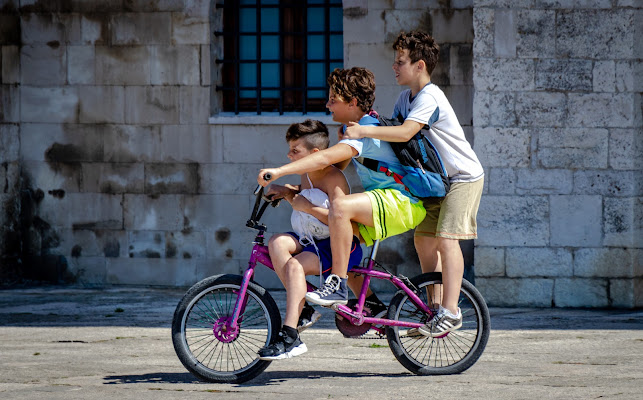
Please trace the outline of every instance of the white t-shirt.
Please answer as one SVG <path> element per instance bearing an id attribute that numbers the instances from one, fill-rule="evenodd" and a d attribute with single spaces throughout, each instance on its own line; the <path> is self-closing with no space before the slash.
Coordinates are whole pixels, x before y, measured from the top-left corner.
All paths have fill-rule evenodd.
<path id="1" fill-rule="evenodd" d="M 404 119 L 408 119 L 430 127 L 429 139 L 436 148 L 445 166 L 451 182 L 471 182 L 481 179 L 484 174 L 483 168 L 471 146 L 467 140 L 453 109 L 441 89 L 430 82 L 411 100 L 411 89 L 404 90 L 399 96 L 394 108 L 393 119 L 401 114 Z"/>

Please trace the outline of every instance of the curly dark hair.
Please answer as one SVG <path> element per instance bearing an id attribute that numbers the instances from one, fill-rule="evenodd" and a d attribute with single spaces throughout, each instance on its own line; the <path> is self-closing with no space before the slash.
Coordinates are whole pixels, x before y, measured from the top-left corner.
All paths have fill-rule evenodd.
<path id="1" fill-rule="evenodd" d="M 373 105 L 375 98 L 375 79 L 373 74 L 370 70 L 360 67 L 355 67 L 348 69 L 344 69 L 336 68 L 328 77 L 327 82 L 331 90 L 344 101 L 349 102 L 355 98 L 360 109 L 366 113 L 370 111 Z"/>
<path id="2" fill-rule="evenodd" d="M 307 149 L 310 150 L 317 148 L 321 150 L 328 148 L 330 142 L 328 129 L 325 124 L 320 121 L 308 119 L 303 122 L 291 124 L 288 129 L 286 135 L 286 141 L 290 142 L 304 137 L 304 143 Z"/>
<path id="3" fill-rule="evenodd" d="M 422 59 L 425 62 L 427 70 L 430 76 L 438 62 L 440 49 L 432 36 L 424 32 L 415 30 L 407 33 L 401 32 L 393 45 L 393 50 L 408 50 L 412 64 Z"/>

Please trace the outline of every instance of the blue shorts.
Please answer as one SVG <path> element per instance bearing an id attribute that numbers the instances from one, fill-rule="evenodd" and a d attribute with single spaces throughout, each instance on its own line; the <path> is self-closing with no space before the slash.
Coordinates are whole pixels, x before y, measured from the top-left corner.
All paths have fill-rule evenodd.
<path id="1" fill-rule="evenodd" d="M 319 256 L 321 260 L 323 277 L 326 278 L 331 274 L 332 264 L 332 255 L 330 242 L 330 238 L 326 238 L 328 239 L 316 240 L 315 243 L 319 252 Z M 363 257 L 363 252 L 359 240 L 356 236 L 353 236 L 353 241 L 352 243 L 348 266 L 348 272 L 354 267 L 360 265 Z M 312 243 L 303 247 L 302 252 L 311 252 L 317 255 L 317 252 Z M 299 241 L 299 236 L 293 232 L 286 232 L 290 235 Z"/>

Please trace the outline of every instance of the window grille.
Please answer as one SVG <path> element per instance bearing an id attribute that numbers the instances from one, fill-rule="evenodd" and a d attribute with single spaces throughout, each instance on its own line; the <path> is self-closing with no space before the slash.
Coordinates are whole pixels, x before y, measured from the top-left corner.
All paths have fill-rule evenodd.
<path id="1" fill-rule="evenodd" d="M 217 8 L 223 8 L 223 30 L 214 34 L 223 37 L 224 49 L 223 59 L 216 59 L 216 64 L 222 64 L 222 83 L 215 88 L 222 93 L 223 111 L 238 113 L 243 112 L 277 112 L 281 115 L 285 112 L 327 112 L 325 106 L 328 95 L 326 79 L 332 70 L 343 66 L 343 41 L 342 4 L 340 0 L 241 0 L 217 4 Z"/>

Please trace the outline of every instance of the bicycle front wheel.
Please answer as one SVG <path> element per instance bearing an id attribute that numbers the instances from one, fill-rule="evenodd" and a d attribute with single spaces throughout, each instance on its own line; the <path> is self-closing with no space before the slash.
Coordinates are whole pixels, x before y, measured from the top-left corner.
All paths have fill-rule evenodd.
<path id="1" fill-rule="evenodd" d="M 471 367 L 480 357 L 486 346 L 490 332 L 490 320 L 488 308 L 482 296 L 475 287 L 463 279 L 459 300 L 459 304 L 463 317 L 462 327 L 439 338 L 432 338 L 421 334 L 417 330 L 394 326 L 387 326 L 386 333 L 390 348 L 399 362 L 410 371 L 419 375 L 443 375 L 460 373 Z M 389 306 L 388 319 L 409 322 L 426 323 L 430 317 L 415 305 L 404 292 L 400 291 L 393 298 Z M 426 273 L 412 279 L 413 284 L 420 289 L 417 295 L 436 312 L 442 298 L 442 273 Z"/>
<path id="2" fill-rule="evenodd" d="M 258 351 L 276 337 L 281 324 L 281 317 L 276 303 L 265 289 L 254 282 L 250 282 L 246 293 L 247 302 L 237 321 L 238 330 L 231 329 L 231 319 L 242 282 L 242 277 L 237 275 L 220 275 L 204 279 L 190 288 L 176 308 L 172 324 L 172 339 L 177 356 L 185 367 L 199 379 L 210 382 L 227 383 L 242 383 L 255 377 L 265 370 L 271 362 L 258 359 Z"/>

